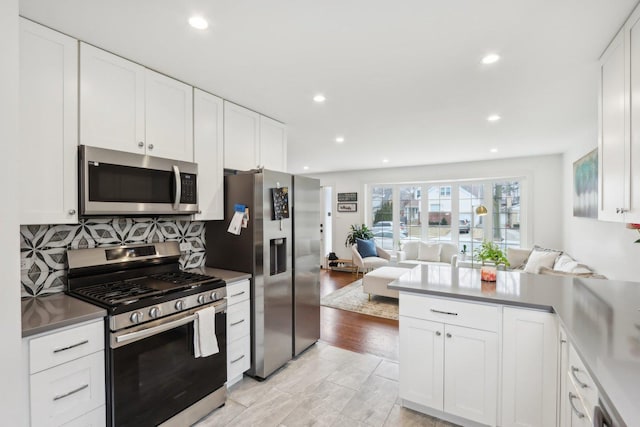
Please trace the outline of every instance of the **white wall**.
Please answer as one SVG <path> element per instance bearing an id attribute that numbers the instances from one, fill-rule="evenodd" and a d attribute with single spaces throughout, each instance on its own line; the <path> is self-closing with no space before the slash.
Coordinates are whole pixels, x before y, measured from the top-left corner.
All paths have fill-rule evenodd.
<path id="1" fill-rule="evenodd" d="M 20 175 L 17 169 L 18 155 L 18 0 L 1 0 L 0 5 L 0 52 L 2 56 L 0 63 L 0 127 L 0 157 L 2 164 L 0 171 L 0 182 L 2 182 L 3 201 L 0 205 L 0 288 L 0 377 L 2 381 L 0 388 L 0 424 L 8 426 L 19 426 L 25 424 L 24 417 L 21 417 L 23 390 L 20 373 L 21 359 L 21 320 L 19 276 L 19 223 L 17 215 L 18 209 L 16 205 L 18 197 L 14 184 Z"/>
<path id="2" fill-rule="evenodd" d="M 496 160 L 396 168 L 386 168 L 316 174 L 311 175 L 320 179 L 322 186 L 330 186 L 334 187 L 333 218 L 333 231 L 334 251 L 341 257 L 350 258 L 350 252 L 345 248 L 344 243 L 350 224 L 364 224 L 364 184 L 379 183 L 396 183 L 422 181 L 512 177 L 526 177 L 528 192 L 527 202 L 530 207 L 531 225 L 529 240 L 532 244 L 555 248 L 562 248 L 562 231 L 563 211 L 562 207 L 563 185 L 562 155 L 541 156 Z M 337 213 L 335 195 L 339 192 L 358 192 L 358 213 Z"/>
<path id="3" fill-rule="evenodd" d="M 593 142 L 579 147 L 575 147 L 564 155 L 563 163 L 565 188 L 564 189 L 564 231 L 563 235 L 564 249 L 573 257 L 610 279 L 634 281 L 640 281 L 640 243 L 633 244 L 640 236 L 635 230 L 626 229 L 625 224 L 600 221 L 587 218 L 573 217 L 573 162 L 597 147 L 597 143 Z"/>

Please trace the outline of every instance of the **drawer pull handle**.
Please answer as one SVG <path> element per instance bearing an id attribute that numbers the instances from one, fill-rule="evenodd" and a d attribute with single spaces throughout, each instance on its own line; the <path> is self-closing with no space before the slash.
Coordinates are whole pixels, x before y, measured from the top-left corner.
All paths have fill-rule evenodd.
<path id="1" fill-rule="evenodd" d="M 451 333 L 447 333 L 446 336 L 448 338 L 452 338 L 452 334 Z"/>
<path id="2" fill-rule="evenodd" d="M 232 363 L 232 364 L 237 362 L 244 358 L 245 356 L 244 354 L 239 357 L 231 361 L 230 363 Z"/>
<path id="3" fill-rule="evenodd" d="M 458 314 L 458 313 L 443 311 L 438 310 L 434 309 L 430 309 L 431 312 L 442 314 L 449 315 L 457 316 Z"/>
<path id="4" fill-rule="evenodd" d="M 234 326 L 242 323 L 246 320 L 244 319 L 242 319 L 236 322 L 231 323 L 230 326 Z"/>
<path id="5" fill-rule="evenodd" d="M 587 384 L 583 382 L 578 379 L 576 373 L 581 371 L 580 370 L 580 369 L 574 366 L 571 366 L 571 373 L 574 379 L 581 388 L 588 388 L 588 384 Z"/>
<path id="6" fill-rule="evenodd" d="M 74 348 L 78 347 L 85 344 L 88 344 L 89 342 L 88 340 L 84 340 L 84 341 L 65 347 L 53 350 L 53 353 L 57 353 L 61 352 Z"/>
<path id="7" fill-rule="evenodd" d="M 436 331 L 435 334 L 437 336 L 441 336 L 441 332 L 440 331 Z"/>
<path id="8" fill-rule="evenodd" d="M 56 401 L 65 398 L 81 391 L 89 387 L 88 383 L 83 385 L 64 394 L 55 396 L 52 401 Z"/>
<path id="9" fill-rule="evenodd" d="M 241 291 L 241 292 L 230 295 L 230 298 L 242 295 L 246 292 L 245 291 Z"/>
<path id="10" fill-rule="evenodd" d="M 585 417 L 585 414 L 579 411 L 576 407 L 573 402 L 573 400 L 579 396 L 576 395 L 571 392 L 569 392 L 569 401 L 572 409 L 575 413 L 578 418 L 581 419 Z"/>

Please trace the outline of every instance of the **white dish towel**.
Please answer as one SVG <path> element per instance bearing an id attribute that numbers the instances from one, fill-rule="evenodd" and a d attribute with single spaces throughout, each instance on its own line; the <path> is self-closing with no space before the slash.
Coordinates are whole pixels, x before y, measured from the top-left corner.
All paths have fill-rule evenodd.
<path id="1" fill-rule="evenodd" d="M 215 332 L 215 307 L 212 306 L 195 312 L 196 316 L 193 323 L 194 327 L 194 354 L 196 358 L 201 357 L 206 357 L 215 354 L 219 352 L 219 348 Z"/>

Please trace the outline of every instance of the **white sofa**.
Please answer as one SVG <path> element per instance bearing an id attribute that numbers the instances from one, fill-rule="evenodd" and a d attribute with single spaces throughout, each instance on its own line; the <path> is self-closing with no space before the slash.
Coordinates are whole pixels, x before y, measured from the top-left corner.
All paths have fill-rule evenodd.
<path id="1" fill-rule="evenodd" d="M 507 248 L 506 255 L 508 261 L 510 265 L 508 269 L 527 273 L 558 276 L 563 276 L 593 278 L 599 278 L 603 279 L 607 277 L 595 273 L 587 266 L 580 263 L 567 254 L 560 250 L 552 249 L 547 249 L 534 246 L 534 249 L 518 248 Z M 533 251 L 551 254 L 545 260 L 543 255 L 532 261 L 532 255 Z"/>
<path id="2" fill-rule="evenodd" d="M 448 242 L 428 241 L 425 242 L 421 241 L 411 240 L 409 241 L 403 241 L 403 245 L 404 259 L 398 259 L 397 266 L 405 268 L 412 268 L 418 265 L 431 264 L 449 264 L 455 266 L 457 262 L 458 248 L 456 244 Z M 437 261 L 435 259 L 429 260 L 424 260 L 429 258 L 420 253 L 420 248 L 421 244 L 432 245 L 438 245 L 440 249 L 439 257 Z"/>

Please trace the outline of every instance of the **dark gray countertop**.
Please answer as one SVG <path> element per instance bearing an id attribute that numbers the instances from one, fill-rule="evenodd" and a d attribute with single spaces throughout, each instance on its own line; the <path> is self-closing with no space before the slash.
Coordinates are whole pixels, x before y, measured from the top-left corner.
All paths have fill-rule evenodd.
<path id="1" fill-rule="evenodd" d="M 197 272 L 203 274 L 214 276 L 221 278 L 227 282 L 228 284 L 242 280 L 251 278 L 251 274 L 247 273 L 221 269 L 208 267 L 203 267 L 196 268 L 187 271 Z"/>
<path id="2" fill-rule="evenodd" d="M 22 315 L 22 338 L 45 332 L 106 316 L 106 310 L 62 293 L 57 293 L 45 296 L 30 298 L 25 298 L 21 300 Z"/>
<path id="3" fill-rule="evenodd" d="M 557 313 L 571 341 L 598 385 L 605 400 L 628 426 L 640 426 L 640 333 L 640 283 L 609 280 L 549 276 L 499 270 L 497 281 L 493 286 L 480 282 L 480 270 L 447 266 L 424 265 L 412 269 L 389 285 L 390 289 L 454 298 L 541 309 Z"/>

